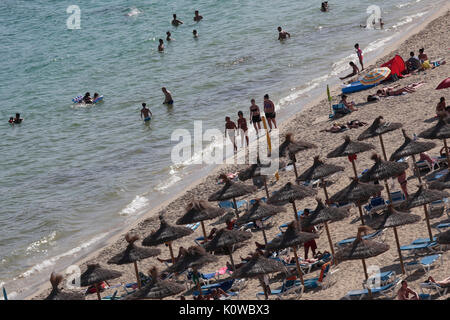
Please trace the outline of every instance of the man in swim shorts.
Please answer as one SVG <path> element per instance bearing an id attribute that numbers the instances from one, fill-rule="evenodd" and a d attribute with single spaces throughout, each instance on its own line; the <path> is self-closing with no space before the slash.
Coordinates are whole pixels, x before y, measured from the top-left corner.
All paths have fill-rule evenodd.
<path id="1" fill-rule="evenodd" d="M 20 113 L 16 113 L 16 117 L 14 119 L 14 123 L 16 124 L 20 124 L 23 120 L 24 119 L 20 118 Z"/>
<path id="2" fill-rule="evenodd" d="M 253 99 L 251 99 L 250 114 L 250 125 L 253 121 L 253 125 L 256 131 L 256 132 L 258 136 L 258 129 L 261 129 L 261 126 L 260 121 L 261 123 L 260 111 L 259 107 L 255 104 L 255 100 Z"/>
<path id="3" fill-rule="evenodd" d="M 195 15 L 193 19 L 195 22 L 198 22 L 203 19 L 203 17 L 199 15 L 199 11 L 197 9 L 195 12 Z"/>
<path id="4" fill-rule="evenodd" d="M 173 19 L 171 23 L 173 24 L 171 25 L 177 26 L 181 24 L 182 24 L 184 23 L 180 20 L 178 20 L 176 14 L 173 14 Z"/>
<path id="5" fill-rule="evenodd" d="M 237 152 L 237 148 L 235 138 L 235 130 L 237 129 L 236 124 L 232 121 L 231 121 L 230 117 L 227 116 L 225 119 L 226 120 L 225 129 L 225 137 L 227 137 L 228 136 L 230 140 L 233 144 L 235 154 Z"/>
<path id="6" fill-rule="evenodd" d="M 142 103 L 142 107 L 140 117 L 141 115 L 141 120 L 143 117 L 145 122 L 149 122 L 151 120 L 152 114 L 149 108 L 146 107 L 146 103 Z"/>
<path id="7" fill-rule="evenodd" d="M 286 32 L 288 31 L 281 30 L 283 29 L 279 26 L 277 29 L 279 33 L 279 35 L 278 40 L 282 40 L 287 39 L 288 36 L 290 39 L 290 33 Z"/>
<path id="8" fill-rule="evenodd" d="M 264 110 L 265 116 L 267 119 L 270 130 L 272 130 L 272 122 L 274 125 L 276 129 L 277 127 L 276 122 L 275 117 L 276 119 L 275 107 L 273 102 L 269 99 L 269 95 L 265 93 L 264 98 Z"/>
<path id="9" fill-rule="evenodd" d="M 357 56 L 358 54 L 359 61 L 361 65 L 361 71 L 365 70 L 364 69 L 363 63 L 363 59 L 362 50 L 360 48 L 358 43 L 357 42 L 354 46 L 356 50 Z"/>
<path id="10" fill-rule="evenodd" d="M 193 36 L 194 38 L 198 38 L 198 35 L 197 30 L 194 29 L 193 32 Z"/>
<path id="11" fill-rule="evenodd" d="M 174 102 L 171 95 L 171 92 L 169 91 L 164 87 L 162 87 L 162 92 L 163 92 L 165 96 L 165 100 L 164 100 L 163 104 L 172 105 L 173 105 Z"/>
<path id="12" fill-rule="evenodd" d="M 246 119 L 243 117 L 243 113 L 242 111 L 238 111 L 238 129 L 240 130 L 241 140 L 241 147 L 245 146 L 244 145 L 244 138 L 245 136 L 247 148 L 249 145 L 248 130 L 247 123 Z"/>
<path id="13" fill-rule="evenodd" d="M 158 51 L 160 52 L 164 51 L 164 44 L 163 39 L 159 39 Z"/>

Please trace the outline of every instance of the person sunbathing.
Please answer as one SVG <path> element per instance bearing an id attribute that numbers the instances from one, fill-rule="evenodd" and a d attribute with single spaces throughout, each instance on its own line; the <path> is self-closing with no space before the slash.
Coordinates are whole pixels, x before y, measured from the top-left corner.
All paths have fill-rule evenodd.
<path id="1" fill-rule="evenodd" d="M 362 126 L 367 125 L 367 123 L 363 122 L 358 121 L 360 120 L 350 120 L 352 121 L 347 122 L 347 126 L 350 128 L 358 128 Z"/>
<path id="2" fill-rule="evenodd" d="M 419 300 L 419 297 L 417 293 L 409 288 L 407 282 L 408 281 L 403 280 L 401 283 L 401 288 L 398 290 L 397 295 L 398 300 Z M 412 295 L 410 298 L 409 294 L 413 294 Z"/>
<path id="3" fill-rule="evenodd" d="M 439 281 L 435 281 L 430 275 L 429 278 L 424 282 L 428 283 L 431 282 L 436 284 L 442 287 L 450 287 L 450 277 L 444 278 L 446 279 Z"/>
<path id="4" fill-rule="evenodd" d="M 210 241 L 213 239 L 216 234 L 217 230 L 217 228 L 212 228 L 208 236 L 207 235 L 207 240 Z M 199 243 L 203 244 L 207 241 L 205 240 L 204 240 Z"/>
<path id="5" fill-rule="evenodd" d="M 408 93 L 412 93 L 416 91 L 416 89 L 424 83 L 422 80 L 421 82 L 413 83 L 402 88 L 395 90 L 394 91 L 394 87 L 388 87 L 377 91 L 377 95 L 381 97 L 396 96 L 401 95 L 405 92 Z"/>
<path id="6" fill-rule="evenodd" d="M 336 122 L 334 122 L 332 127 L 329 129 L 324 129 L 319 132 L 324 132 L 337 133 L 341 132 L 347 129 L 346 125 L 341 125 Z"/>
<path id="7" fill-rule="evenodd" d="M 211 300 L 209 299 L 216 300 L 222 300 L 220 299 L 223 295 L 223 297 L 229 297 L 229 294 L 228 294 L 220 288 L 216 288 L 212 289 L 210 294 L 206 296 L 206 300 Z"/>

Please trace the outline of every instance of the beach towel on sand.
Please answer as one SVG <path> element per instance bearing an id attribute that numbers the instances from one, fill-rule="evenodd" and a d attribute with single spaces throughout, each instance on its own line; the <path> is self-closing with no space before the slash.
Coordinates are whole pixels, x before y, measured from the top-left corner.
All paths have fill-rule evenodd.
<path id="1" fill-rule="evenodd" d="M 403 77 L 402 72 L 406 70 L 405 62 L 404 61 L 401 56 L 397 55 L 395 57 L 382 65 L 380 66 L 383 67 L 388 67 L 391 71 L 391 76 L 393 75 L 397 75 L 397 77 L 401 78 Z"/>

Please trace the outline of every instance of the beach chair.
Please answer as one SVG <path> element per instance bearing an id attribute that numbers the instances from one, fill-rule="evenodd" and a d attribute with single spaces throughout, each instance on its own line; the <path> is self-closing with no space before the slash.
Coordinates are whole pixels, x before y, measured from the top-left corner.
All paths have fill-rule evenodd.
<path id="1" fill-rule="evenodd" d="M 375 197 L 371 199 L 368 205 L 364 206 L 364 209 L 367 214 L 372 215 L 372 214 L 385 208 L 386 208 L 386 203 L 383 197 Z"/>
<path id="2" fill-rule="evenodd" d="M 194 231 L 200 226 L 200 222 L 196 222 L 198 223 L 189 224 L 185 226 L 193 230 Z"/>
<path id="3" fill-rule="evenodd" d="M 344 105 L 343 103 L 339 104 L 332 105 L 332 109 L 333 113 L 329 115 L 329 118 L 332 119 L 336 117 L 336 115 L 342 116 L 348 114 L 352 112 Z"/>
<path id="4" fill-rule="evenodd" d="M 331 270 L 331 262 L 328 262 L 323 265 L 322 264 L 321 271 L 319 277 L 316 277 L 304 280 L 304 284 L 305 290 L 308 289 L 313 289 L 317 288 L 326 289 L 336 282 L 337 279 L 335 279 L 335 273 L 339 271 L 339 269 L 337 269 Z"/>
<path id="5" fill-rule="evenodd" d="M 404 194 L 400 191 L 394 191 L 396 192 L 391 192 L 392 205 L 395 207 L 398 206 L 406 200 L 406 198 Z M 386 200 L 386 205 L 389 205 L 390 201 L 388 200 Z"/>
<path id="6" fill-rule="evenodd" d="M 436 283 L 429 281 L 421 283 L 420 282 L 420 287 L 423 294 L 424 292 L 424 290 L 428 290 L 428 293 L 434 292 L 435 293 L 442 297 L 442 296 L 446 295 L 449 287 L 443 287 L 440 285 Z"/>
<path id="7" fill-rule="evenodd" d="M 417 261 L 412 261 L 405 264 L 405 268 L 406 272 L 408 272 L 412 273 L 414 270 L 422 268 L 424 270 L 425 274 L 429 273 L 432 267 L 435 267 L 442 264 L 442 255 L 440 254 L 436 254 L 432 255 L 426 256 Z M 441 262 L 439 265 L 439 261 Z"/>
<path id="8" fill-rule="evenodd" d="M 249 204 L 252 205 L 256 202 L 256 199 L 253 199 L 249 201 Z M 265 197 L 261 197 L 263 198 L 259 199 L 265 203 L 267 200 L 267 198 Z"/>
<path id="9" fill-rule="evenodd" d="M 235 281 L 235 279 L 229 279 L 231 280 L 227 280 L 220 282 L 201 286 L 202 292 L 203 295 L 210 294 L 212 290 L 212 289 L 216 289 L 220 288 L 221 289 L 225 292 L 228 293 L 228 291 L 232 288 L 233 284 Z M 198 296 L 199 294 L 199 292 L 198 291 L 194 291 L 193 294 L 193 296 Z"/>
<path id="10" fill-rule="evenodd" d="M 380 286 L 384 286 L 388 284 L 393 281 L 396 277 L 396 272 L 394 271 L 386 271 L 384 272 L 378 273 L 369 277 L 368 279 L 363 281 L 363 287 L 367 288 L 368 287 L 375 287 L 376 285 Z"/>
<path id="11" fill-rule="evenodd" d="M 303 184 L 305 186 L 309 186 L 313 188 L 318 186 L 320 183 L 320 179 L 315 179 L 317 180 L 309 181 L 304 181 Z"/>
<path id="12" fill-rule="evenodd" d="M 441 232 L 445 229 L 449 228 L 450 227 L 450 223 L 441 223 L 436 226 L 434 227 L 440 232 Z"/>
<path id="13" fill-rule="evenodd" d="M 296 279 L 288 280 L 285 279 L 282 284 L 281 288 L 279 289 L 271 289 L 271 292 L 269 296 L 275 296 L 279 299 L 282 299 L 289 296 L 289 295 L 293 295 L 294 299 L 296 300 L 300 298 L 302 296 L 304 289 L 303 285 L 295 280 Z M 255 295 L 259 301 L 261 298 L 265 299 L 265 295 L 264 292 L 259 292 Z"/>
<path id="14" fill-rule="evenodd" d="M 430 182 L 435 181 L 444 176 L 448 173 L 448 169 L 443 169 L 445 170 L 442 170 L 428 174 L 426 177 L 427 182 Z"/>
<path id="15" fill-rule="evenodd" d="M 372 293 L 373 296 L 382 296 L 389 299 L 394 299 L 396 294 L 395 290 L 401 279 L 398 277 L 393 280 L 393 281 L 388 283 L 388 284 L 382 286 L 371 288 L 370 289 Z M 357 298 L 361 301 L 364 297 L 368 297 L 369 294 L 368 289 L 363 289 L 359 290 L 354 290 L 347 292 L 347 293 L 344 298 L 350 300 L 352 300 L 352 298 Z"/>
<path id="16" fill-rule="evenodd" d="M 314 262 L 307 262 L 303 260 L 303 259 L 299 257 L 299 263 L 301 270 L 303 274 L 307 274 L 311 272 L 312 269 L 320 265 L 324 265 L 329 262 L 330 262 L 332 257 L 330 253 L 329 254 L 328 252 L 323 254 L 322 258 Z M 296 268 L 296 264 L 294 263 L 286 263 L 282 260 L 278 260 L 283 263 L 284 263 L 287 268 Z"/>
<path id="17" fill-rule="evenodd" d="M 440 167 L 443 166 L 448 166 L 446 155 L 440 155 L 438 157 L 434 158 L 433 158 Z"/>
<path id="18" fill-rule="evenodd" d="M 434 161 L 434 159 L 432 159 L 432 164 L 425 160 L 422 160 L 416 161 L 417 168 L 422 172 L 422 171 L 427 170 L 431 172 L 435 171 L 433 170 L 438 170 L 440 167 L 438 162 Z"/>
<path id="19" fill-rule="evenodd" d="M 434 242 L 427 242 L 402 246 L 400 248 L 401 251 L 410 251 L 410 254 L 415 256 L 434 252 L 434 249 L 438 246 L 437 242 L 433 241 Z"/>
<path id="20" fill-rule="evenodd" d="M 446 204 L 444 200 L 438 200 L 429 204 L 429 212 L 430 216 L 433 216 L 434 218 L 439 217 L 443 214 L 446 207 Z"/>
<path id="21" fill-rule="evenodd" d="M 230 208 L 231 209 L 235 209 L 233 201 L 227 200 L 225 201 L 220 201 L 219 203 L 219 207 L 222 208 L 226 209 Z M 245 200 L 238 200 L 240 201 L 236 201 L 237 209 L 241 208 L 242 206 L 246 205 L 248 209 L 248 202 Z"/>
<path id="22" fill-rule="evenodd" d="M 382 242 L 384 242 L 385 229 L 381 229 L 362 237 L 365 240 L 372 240 L 379 237 Z M 335 244 L 338 246 L 342 246 L 353 242 L 356 238 L 349 238 L 340 241 L 337 243 Z"/>

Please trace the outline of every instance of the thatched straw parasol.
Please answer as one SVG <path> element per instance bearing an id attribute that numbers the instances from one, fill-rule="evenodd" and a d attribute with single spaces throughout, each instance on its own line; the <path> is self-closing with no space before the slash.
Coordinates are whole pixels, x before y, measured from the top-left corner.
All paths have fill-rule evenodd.
<path id="1" fill-rule="evenodd" d="M 249 239 L 253 236 L 250 232 L 235 230 L 229 230 L 224 228 L 217 231 L 217 232 L 212 240 L 204 245 L 205 251 L 214 251 L 226 248 L 228 249 L 229 254 L 232 266 L 234 271 L 235 269 L 234 261 L 232 255 L 232 246 L 235 244 L 240 243 Z"/>
<path id="2" fill-rule="evenodd" d="M 441 233 L 436 236 L 437 240 L 438 243 L 443 244 L 450 244 L 450 230 L 448 230 L 446 231 Z"/>
<path id="3" fill-rule="evenodd" d="M 81 293 L 73 292 L 62 292 L 62 291 L 58 289 L 58 285 L 62 282 L 63 276 L 59 274 L 52 272 L 51 276 L 50 277 L 50 281 L 52 286 L 52 290 L 48 297 L 47 297 L 43 300 L 85 300 L 85 295 Z"/>
<path id="4" fill-rule="evenodd" d="M 129 233 L 125 235 L 125 239 L 128 243 L 128 246 L 121 252 L 110 259 L 107 263 L 119 265 L 133 263 L 137 280 L 138 288 L 141 289 L 141 283 L 138 270 L 137 262 L 160 254 L 160 249 L 152 248 L 144 248 L 136 246 L 134 242 L 138 240 L 139 236 L 135 234 Z"/>
<path id="5" fill-rule="evenodd" d="M 184 225 L 199 222 L 201 223 L 203 233 L 205 241 L 208 241 L 206 231 L 204 224 L 204 221 L 216 218 L 226 213 L 226 210 L 222 208 L 217 208 L 212 206 L 207 202 L 203 200 L 198 201 L 194 200 L 188 204 L 185 214 L 180 218 L 176 222 L 177 225 Z"/>
<path id="6" fill-rule="evenodd" d="M 208 201 L 220 201 L 232 199 L 235 207 L 236 216 L 239 217 L 238 210 L 236 202 L 236 198 L 242 196 L 255 192 L 257 189 L 256 187 L 237 182 L 233 182 L 225 175 L 223 174 L 219 177 L 226 183 L 222 188 L 211 195 L 208 199 Z"/>
<path id="7" fill-rule="evenodd" d="M 378 136 L 381 144 L 384 160 L 387 161 L 387 158 L 383 141 L 382 136 L 385 133 L 396 130 L 402 127 L 402 124 L 400 123 L 382 122 L 383 117 L 379 116 L 373 121 L 372 125 L 360 134 L 358 138 L 359 141 L 366 140 L 366 139 Z"/>
<path id="8" fill-rule="evenodd" d="M 175 226 L 169 225 L 164 219 L 163 215 L 159 215 L 160 224 L 160 228 L 142 240 L 142 246 L 156 246 L 164 243 L 168 244 L 173 264 L 175 260 L 173 253 L 172 245 L 172 241 L 183 237 L 191 234 L 194 232 L 191 228 Z"/>
<path id="9" fill-rule="evenodd" d="M 326 188 L 326 184 L 324 178 L 333 174 L 344 170 L 344 168 L 339 166 L 334 165 L 325 163 L 318 158 L 320 157 L 315 155 L 313 165 L 301 174 L 296 180 L 297 182 L 308 181 L 312 181 L 320 178 L 322 186 L 324 190 L 326 200 L 328 203 L 328 193 Z"/>
<path id="10" fill-rule="evenodd" d="M 261 170 L 263 169 L 261 168 L 267 168 L 271 166 L 271 163 L 266 164 L 262 164 L 260 161 L 259 156 L 257 158 L 257 163 L 252 165 L 245 169 L 239 172 L 238 176 L 239 180 L 244 181 L 248 180 L 255 177 L 261 177 L 263 180 L 267 198 L 269 198 L 269 191 L 267 185 L 267 176 L 262 174 Z M 278 170 L 286 165 L 283 161 L 278 161 Z"/>
<path id="11" fill-rule="evenodd" d="M 86 286 L 95 285 L 96 290 L 97 294 L 98 300 L 101 300 L 100 292 L 99 283 L 109 280 L 118 278 L 123 274 L 117 271 L 101 268 L 99 264 L 88 264 L 87 269 L 80 277 L 81 282 L 81 286 Z"/>
<path id="12" fill-rule="evenodd" d="M 342 261 L 347 260 L 362 260 L 365 275 L 365 279 L 368 280 L 368 275 L 365 260 L 366 259 L 377 256 L 389 250 L 389 245 L 383 243 L 370 240 L 366 240 L 362 239 L 362 233 L 367 232 L 371 230 L 368 226 L 360 226 L 355 240 L 351 243 L 344 246 L 336 252 L 336 258 Z M 371 296 L 370 288 L 368 288 L 369 294 Z"/>
<path id="13" fill-rule="evenodd" d="M 152 281 L 143 287 L 143 288 L 124 298 L 124 300 L 152 299 L 162 299 L 166 297 L 175 295 L 180 293 L 184 291 L 185 287 L 173 281 L 164 280 L 160 279 L 158 272 L 155 266 L 148 271 L 151 276 Z"/>
<path id="14" fill-rule="evenodd" d="M 448 163 L 450 167 L 450 160 L 448 148 L 446 140 L 448 138 L 450 138 L 450 124 L 446 123 L 443 119 L 444 118 L 439 118 L 438 122 L 435 126 L 428 129 L 422 132 L 417 135 L 421 138 L 428 139 L 438 139 L 443 140 L 447 159 L 447 163 Z"/>
<path id="15" fill-rule="evenodd" d="M 409 212 L 402 212 L 395 210 L 390 204 L 382 213 L 378 215 L 366 216 L 365 219 L 366 224 L 373 229 L 378 230 L 386 228 L 393 228 L 395 238 L 402 271 L 403 274 L 406 274 L 404 266 L 403 259 L 400 248 L 400 244 L 398 235 L 397 231 L 397 227 L 409 224 L 412 224 L 420 221 L 420 216 L 413 214 Z"/>
<path id="16" fill-rule="evenodd" d="M 265 203 L 259 199 L 257 199 L 247 212 L 236 221 L 236 225 L 242 225 L 249 222 L 261 221 L 262 227 L 263 236 L 265 244 L 267 245 L 267 239 L 263 223 L 263 219 L 277 214 L 286 210 L 282 207 L 270 205 Z"/>
<path id="17" fill-rule="evenodd" d="M 273 259 L 266 258 L 255 252 L 250 260 L 234 272 L 231 277 L 236 279 L 243 278 L 259 278 L 262 285 L 263 283 L 263 276 L 270 273 L 283 272 L 287 273 L 285 266 L 280 262 Z M 264 291 L 266 300 L 268 298 L 267 290 L 265 286 L 263 286 Z"/>
<path id="18" fill-rule="evenodd" d="M 415 155 L 432 149 L 437 145 L 432 142 L 424 142 L 414 141 L 406 135 L 405 129 L 402 129 L 402 133 L 404 137 L 404 143 L 390 156 L 390 161 L 396 161 L 404 157 L 412 156 L 413 161 L 415 170 L 416 170 L 420 185 L 422 182 L 419 172 L 420 172 L 416 164 Z"/>
<path id="19" fill-rule="evenodd" d="M 299 222 L 299 218 L 297 212 L 295 204 L 295 200 L 301 200 L 307 197 L 313 196 L 317 194 L 317 191 L 309 187 L 301 185 L 295 185 L 289 182 L 287 184 L 273 194 L 267 201 L 267 203 L 279 206 L 284 205 L 288 203 L 292 203 L 294 214 L 295 219 Z"/>
<path id="20" fill-rule="evenodd" d="M 334 150 L 327 155 L 328 158 L 332 158 L 343 157 L 348 156 L 349 161 L 352 163 L 354 173 L 356 179 L 358 176 L 355 161 L 357 154 L 371 150 L 376 148 L 371 144 L 364 143 L 352 141 L 348 135 L 344 139 L 344 143 L 339 146 Z"/>
<path id="21" fill-rule="evenodd" d="M 439 190 L 450 189 L 450 172 L 449 172 L 435 181 L 434 181 L 428 184 L 428 188 L 430 189 Z"/>
<path id="22" fill-rule="evenodd" d="M 369 198 L 376 195 L 383 190 L 383 187 L 379 185 L 359 182 L 359 180 L 353 177 L 353 181 L 345 188 L 335 194 L 330 198 L 330 202 L 334 203 L 345 202 L 354 202 L 358 206 L 362 224 L 364 224 L 364 220 L 361 205 L 369 200 Z"/>
<path id="23" fill-rule="evenodd" d="M 285 137 L 285 141 L 280 145 L 279 150 L 279 157 L 285 157 L 287 152 L 291 161 L 292 159 L 295 175 L 297 179 L 298 175 L 298 174 L 296 166 L 296 153 L 309 149 L 313 148 L 317 148 L 317 146 L 313 144 L 307 142 L 301 141 L 294 141 L 292 133 L 288 133 Z"/>
<path id="24" fill-rule="evenodd" d="M 325 227 L 327 235 L 329 241 L 330 249 L 334 258 L 335 253 L 334 252 L 334 248 L 329 229 L 328 222 L 334 222 L 342 220 L 348 216 L 349 214 L 348 210 L 342 208 L 330 207 L 326 207 L 320 199 L 316 197 L 317 205 L 313 212 L 303 219 L 302 226 L 303 224 L 312 226 L 323 223 Z M 334 259 L 334 263 L 337 263 L 336 259 Z"/>
<path id="25" fill-rule="evenodd" d="M 236 217 L 234 210 L 231 210 L 226 213 L 226 214 L 222 216 L 218 219 L 210 224 L 212 226 L 219 225 L 225 223 L 227 223 L 227 221 L 231 220 Z"/>
<path id="26" fill-rule="evenodd" d="M 287 230 L 280 236 L 275 238 L 266 246 L 266 250 L 272 251 L 276 251 L 291 247 L 294 252 L 294 258 L 295 256 L 297 270 L 301 280 L 302 284 L 304 284 L 303 275 L 299 264 L 297 252 L 297 246 L 305 243 L 314 239 L 320 238 L 317 234 L 313 233 L 305 232 L 301 232 L 299 228 L 297 223 L 293 220 L 288 226 Z"/>
<path id="27" fill-rule="evenodd" d="M 422 186 L 419 186 L 418 191 L 408 198 L 407 201 L 402 204 L 401 209 L 410 209 L 416 207 L 423 206 L 425 214 L 430 242 L 433 238 L 429 218 L 428 210 L 426 205 L 432 202 L 446 198 L 450 196 L 450 194 L 445 191 L 434 190 L 430 190 L 426 189 Z"/>

